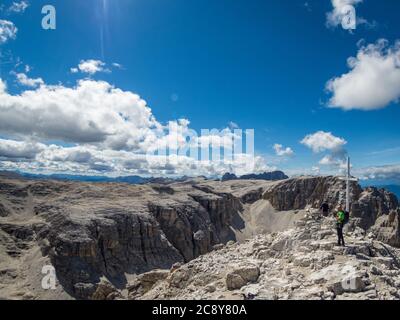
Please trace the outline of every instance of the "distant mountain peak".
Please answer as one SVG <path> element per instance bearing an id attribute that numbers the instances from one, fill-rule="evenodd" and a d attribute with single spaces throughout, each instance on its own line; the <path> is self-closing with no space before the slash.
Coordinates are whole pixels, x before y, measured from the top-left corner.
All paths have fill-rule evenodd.
<path id="1" fill-rule="evenodd" d="M 271 172 L 266 172 L 259 174 L 251 174 L 243 175 L 239 177 L 232 173 L 225 173 L 221 179 L 221 181 L 238 180 L 264 180 L 271 181 L 284 180 L 289 178 L 284 172 L 280 171 L 273 171 Z"/>

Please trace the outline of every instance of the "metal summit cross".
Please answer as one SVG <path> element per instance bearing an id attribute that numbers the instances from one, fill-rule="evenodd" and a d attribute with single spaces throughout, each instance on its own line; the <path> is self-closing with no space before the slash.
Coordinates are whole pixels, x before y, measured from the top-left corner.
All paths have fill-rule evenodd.
<path id="1" fill-rule="evenodd" d="M 346 182 L 346 211 L 349 212 L 350 212 L 350 182 L 353 181 L 358 181 L 358 179 L 354 177 L 352 177 L 350 172 L 351 168 L 350 161 L 350 157 L 348 157 L 347 160 L 347 172 L 345 177 L 339 177 L 339 179 L 347 181 Z"/>

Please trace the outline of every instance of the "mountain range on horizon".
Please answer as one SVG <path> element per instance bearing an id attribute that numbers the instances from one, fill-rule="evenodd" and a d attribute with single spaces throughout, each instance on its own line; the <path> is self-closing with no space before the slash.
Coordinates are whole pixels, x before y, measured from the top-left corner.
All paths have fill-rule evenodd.
<path id="1" fill-rule="evenodd" d="M 162 184 L 176 182 L 180 182 L 191 179 L 196 177 L 183 176 L 179 177 L 145 177 L 137 175 L 127 176 L 112 177 L 96 175 L 85 175 L 63 174 L 42 174 L 30 173 L 19 171 L 0 171 L 0 175 L 11 177 L 22 177 L 26 179 L 39 180 L 53 180 L 91 182 L 99 182 L 122 183 L 135 184 L 158 183 Z M 230 173 L 226 173 L 221 177 L 221 181 L 238 180 L 261 180 L 272 181 L 288 179 L 290 177 L 281 171 L 272 171 L 259 174 L 249 174 L 240 176 Z M 369 187 L 375 187 L 381 189 L 385 189 L 395 194 L 400 200 L 400 184 L 393 183 L 392 181 L 385 183 L 385 181 L 376 181 L 362 180 L 359 185 L 364 188 Z M 213 180 L 219 180 L 219 177 L 207 178 L 202 176 L 202 178 Z"/>
<path id="2" fill-rule="evenodd" d="M 135 184 L 156 183 L 168 183 L 185 181 L 196 177 L 195 176 L 163 177 L 145 177 L 137 175 L 112 177 L 101 175 L 86 175 L 64 174 L 57 173 L 53 174 L 47 174 L 31 173 L 20 171 L 0 171 L 0 175 L 15 177 L 22 177 L 26 179 L 39 180 L 66 180 L 88 182 L 110 182 Z M 278 180 L 282 180 L 290 178 L 281 171 L 272 171 L 258 174 L 250 174 L 239 176 L 228 173 L 224 174 L 221 179 L 222 181 L 233 180 L 265 180 L 269 181 Z M 219 177 L 214 177 L 196 176 L 210 180 L 219 180 Z"/>

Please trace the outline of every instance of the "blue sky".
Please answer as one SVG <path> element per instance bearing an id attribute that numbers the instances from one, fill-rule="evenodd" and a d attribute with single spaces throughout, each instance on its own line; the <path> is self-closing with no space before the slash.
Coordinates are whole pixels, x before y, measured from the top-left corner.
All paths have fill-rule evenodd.
<path id="1" fill-rule="evenodd" d="M 268 166 L 280 168 L 294 174 L 318 168 L 323 172 L 335 172 L 345 150 L 351 155 L 355 169 L 389 166 L 387 179 L 397 180 L 399 176 L 400 136 L 399 124 L 400 112 L 398 100 L 399 86 L 387 80 L 392 89 L 390 102 L 378 107 L 356 106 L 356 108 L 339 104 L 363 100 L 345 93 L 334 108 L 327 107 L 333 94 L 325 89 L 328 81 L 351 72 L 346 59 L 356 56 L 363 46 L 359 41 L 364 39 L 364 48 L 370 44 L 377 46 L 378 39 L 387 39 L 386 49 L 373 49 L 384 57 L 387 47 L 396 56 L 395 42 L 400 38 L 399 2 L 395 0 L 365 0 L 355 5 L 357 17 L 367 21 L 358 25 L 352 33 L 340 26 L 327 26 L 327 14 L 334 9 L 331 0 L 245 0 L 188 1 L 184 0 L 58 0 L 35 0 L 22 12 L 7 12 L 14 1 L 4 1 L 0 19 L 11 21 L 18 29 L 16 37 L 0 45 L 2 55 L 1 78 L 7 85 L 8 94 L 14 96 L 28 89 L 16 80 L 16 74 L 23 73 L 30 79 L 41 78 L 46 85 L 60 85 L 73 88 L 79 79 L 103 80 L 121 90 L 135 93 L 145 100 L 158 122 L 164 124 L 174 119 L 188 118 L 191 129 L 214 128 L 223 129 L 232 121 L 242 128 L 254 128 L 256 154 L 264 158 Z M 347 144 L 316 152 L 312 152 L 312 146 L 300 143 L 305 137 L 320 131 L 345 140 Z M 55 5 L 57 13 L 57 30 L 41 29 L 41 8 L 47 4 Z M 90 59 L 102 61 L 107 72 L 86 73 L 70 71 L 82 61 Z M 0 137 L 17 140 L 35 137 L 34 131 L 20 134 L 14 130 L 0 128 Z M 54 143 L 64 146 L 77 145 L 76 141 L 68 141 L 47 135 L 39 143 Z M 293 156 L 277 155 L 273 148 L 274 144 L 281 144 L 283 149 L 290 148 Z M 338 163 L 327 165 L 319 163 L 326 154 Z M 375 94 L 366 88 L 361 94 L 381 95 L 380 91 Z M 349 82 L 338 84 L 338 92 Z M 24 69 L 27 64 L 31 69 L 27 74 Z M 118 63 L 123 67 L 114 67 L 112 63 Z M 11 161 L 5 155 L 3 162 Z M 355 83 L 359 78 L 349 81 Z"/>

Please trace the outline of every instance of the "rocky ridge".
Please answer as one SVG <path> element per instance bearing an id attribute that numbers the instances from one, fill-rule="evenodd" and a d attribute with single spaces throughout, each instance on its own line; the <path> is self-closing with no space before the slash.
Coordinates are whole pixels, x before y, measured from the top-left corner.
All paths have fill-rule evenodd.
<path id="1" fill-rule="evenodd" d="M 279 181 L 241 180 L 220 182 L 201 179 L 164 184 L 130 185 L 126 184 L 47 181 L 31 181 L 15 178 L 1 178 L 0 184 L 0 297 L 15 299 L 25 298 L 64 298 L 97 299 L 122 296 L 140 297 L 142 285 L 147 290 L 153 279 L 145 273 L 158 269 L 156 279 L 162 278 L 171 267 L 177 264 L 190 264 L 193 259 L 201 259 L 204 255 L 229 243 L 242 242 L 262 235 L 287 231 L 295 226 L 306 215 L 305 208 L 317 208 L 324 199 L 333 205 L 339 204 L 344 182 L 332 177 L 304 177 Z M 371 188 L 363 190 L 357 185 L 353 185 L 353 215 L 348 231 L 361 230 L 367 231 L 377 240 L 395 246 L 400 246 L 399 227 L 399 212 L 397 199 L 390 192 Z M 54 266 L 58 280 L 57 291 L 43 291 L 40 284 L 42 267 L 47 264 Z M 143 275 L 147 284 L 139 285 L 138 293 L 126 293 L 126 289 L 135 287 L 138 275 Z M 240 282 L 243 274 L 230 276 Z"/>
<path id="2" fill-rule="evenodd" d="M 177 265 L 170 270 L 158 270 L 140 275 L 128 288 L 128 299 L 256 299 L 262 300 L 291 299 L 343 300 L 348 299 L 380 299 L 391 300 L 400 298 L 400 250 L 375 240 L 373 234 L 367 233 L 359 227 L 346 233 L 347 247 L 337 247 L 333 218 L 318 218 L 308 212 L 305 217 L 298 221 L 295 227 L 284 232 L 257 236 L 242 243 L 230 243 L 217 249 L 213 252 L 202 256 L 184 265 Z"/>

